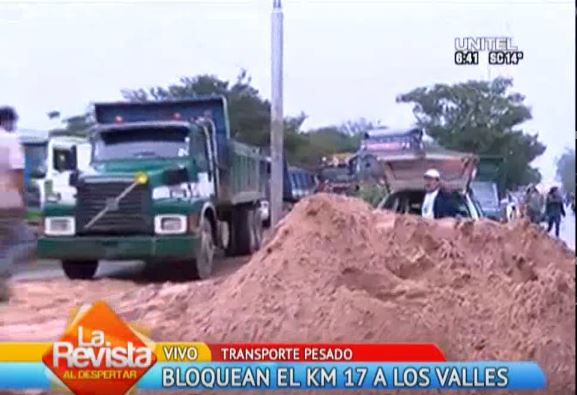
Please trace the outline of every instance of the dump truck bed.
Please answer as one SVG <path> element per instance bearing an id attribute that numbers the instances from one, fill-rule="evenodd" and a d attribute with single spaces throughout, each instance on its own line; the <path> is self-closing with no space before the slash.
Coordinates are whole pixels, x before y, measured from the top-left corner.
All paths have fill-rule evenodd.
<path id="1" fill-rule="evenodd" d="M 219 171 L 220 177 L 220 196 L 218 196 L 218 204 L 227 205 L 234 205 L 246 203 L 264 199 L 266 193 L 262 187 L 262 180 L 267 174 L 262 174 L 261 157 L 260 150 L 256 147 L 244 144 L 233 140 L 229 140 L 226 149 L 226 156 L 225 165 L 220 167 Z"/>
<path id="2" fill-rule="evenodd" d="M 397 191 L 407 189 L 424 189 L 424 180 L 423 176 L 426 170 L 433 168 L 440 171 L 445 188 L 459 190 L 465 190 L 474 177 L 478 158 L 472 154 L 453 151 L 440 148 L 425 150 L 411 150 L 387 152 L 372 152 L 361 157 L 361 168 L 375 176 L 384 177 L 388 186 L 391 191 Z"/>

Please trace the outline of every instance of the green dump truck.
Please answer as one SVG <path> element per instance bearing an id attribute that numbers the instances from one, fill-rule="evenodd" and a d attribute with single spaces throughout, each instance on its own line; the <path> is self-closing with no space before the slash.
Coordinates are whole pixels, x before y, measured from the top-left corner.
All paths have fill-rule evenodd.
<path id="1" fill-rule="evenodd" d="M 90 171 L 74 172 L 70 177 L 70 184 L 76 188 L 75 203 L 46 203 L 44 210 L 44 235 L 38 240 L 38 254 L 40 258 L 61 260 L 64 273 L 71 279 L 91 279 L 96 272 L 99 260 L 143 260 L 149 266 L 186 278 L 204 279 L 211 275 L 215 248 L 223 248 L 228 255 L 244 255 L 259 250 L 262 238 L 262 223 L 258 209 L 263 198 L 260 149 L 231 140 L 226 102 L 221 96 L 191 100 L 145 103 L 108 103 L 95 105 L 96 126 L 91 131 L 90 139 L 92 148 Z"/>

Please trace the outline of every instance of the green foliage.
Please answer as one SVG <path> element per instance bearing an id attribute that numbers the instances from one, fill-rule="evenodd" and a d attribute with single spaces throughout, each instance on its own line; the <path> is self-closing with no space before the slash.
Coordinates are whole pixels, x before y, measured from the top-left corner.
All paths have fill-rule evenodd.
<path id="1" fill-rule="evenodd" d="M 343 132 L 337 127 L 324 127 L 303 133 L 298 133 L 299 143 L 296 150 L 290 151 L 287 155 L 290 161 L 297 163 L 306 168 L 314 168 L 320 164 L 322 157 L 343 152 L 353 152 L 357 150 L 359 145 L 359 136 L 351 136 Z"/>
<path id="2" fill-rule="evenodd" d="M 357 196 L 365 201 L 374 207 L 376 207 L 388 194 L 386 187 L 377 183 L 362 183 L 359 188 Z"/>
<path id="3" fill-rule="evenodd" d="M 242 71 L 233 84 L 222 80 L 212 75 L 203 75 L 181 78 L 179 82 L 165 88 L 161 87 L 133 90 L 125 90 L 121 93 L 127 100 L 139 102 L 157 100 L 170 100 L 192 98 L 201 96 L 222 95 L 227 99 L 231 132 L 233 137 L 245 143 L 268 148 L 270 143 L 270 103 L 261 97 L 257 89 L 251 86 L 251 80 L 246 72 Z M 316 167 L 323 156 L 339 152 L 356 150 L 358 143 L 357 132 L 372 126 L 369 122 L 363 119 L 347 123 L 340 127 L 329 127 L 307 132 L 302 131 L 303 122 L 307 119 L 306 114 L 302 113 L 296 116 L 284 118 L 284 142 L 285 150 L 288 160 L 292 164 L 310 169 Z"/>
<path id="4" fill-rule="evenodd" d="M 87 137 L 89 133 L 89 130 L 94 124 L 89 113 L 81 115 L 71 117 L 64 120 L 64 127 L 50 131 L 50 136 L 70 136 Z"/>
<path id="5" fill-rule="evenodd" d="M 531 168 L 530 163 L 545 151 L 545 146 L 539 142 L 537 136 L 525 134 L 518 126 L 531 118 L 530 108 L 524 104 L 525 97 L 520 94 L 507 92 L 512 85 L 512 79 L 498 78 L 490 82 L 482 81 L 471 81 L 454 85 L 438 84 L 431 87 L 422 87 L 397 97 L 398 102 L 414 104 L 413 112 L 419 125 L 425 129 L 430 136 L 437 140 L 439 144 L 449 149 L 475 153 L 479 155 L 495 155 L 503 158 L 505 170 L 501 187 L 512 189 L 520 185 L 540 182 L 541 176 L 537 169 Z"/>
<path id="6" fill-rule="evenodd" d="M 260 146 L 265 146 L 269 144 L 270 116 L 270 103 L 260 97 L 259 92 L 251 86 L 251 80 L 246 72 L 242 71 L 233 84 L 219 79 L 215 76 L 209 75 L 201 75 L 194 77 L 184 77 L 177 83 L 166 87 L 156 87 L 148 89 L 128 90 L 122 91 L 122 95 L 130 101 L 157 101 L 195 98 L 200 96 L 221 95 L 226 98 L 228 105 L 231 134 L 235 139 L 245 143 Z"/>
<path id="7" fill-rule="evenodd" d="M 558 180 L 562 183 L 563 189 L 567 192 L 575 193 L 575 149 L 567 149 L 564 153 L 557 161 L 557 176 Z"/>
<path id="8" fill-rule="evenodd" d="M 339 128 L 342 132 L 350 136 L 358 136 L 372 129 L 376 128 L 376 124 L 363 118 L 360 118 L 354 121 L 348 121 L 342 124 Z"/>

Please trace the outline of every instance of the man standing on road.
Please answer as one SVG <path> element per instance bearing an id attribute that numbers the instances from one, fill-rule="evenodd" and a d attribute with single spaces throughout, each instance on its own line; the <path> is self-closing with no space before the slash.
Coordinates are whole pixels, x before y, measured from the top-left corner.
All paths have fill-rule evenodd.
<path id="1" fill-rule="evenodd" d="M 547 232 L 550 233 L 554 225 L 555 227 L 555 236 L 559 239 L 561 218 L 566 216 L 563 199 L 559 192 L 558 187 L 552 187 L 549 192 L 546 199 L 546 214 L 548 225 Z"/>
<path id="2" fill-rule="evenodd" d="M 0 298 L 7 298 L 6 283 L 11 271 L 13 247 L 17 245 L 20 231 L 24 220 L 24 205 L 23 201 L 24 181 L 24 156 L 22 147 L 15 133 L 18 116 L 12 107 L 0 107 Z"/>
<path id="3" fill-rule="evenodd" d="M 422 206 L 422 216 L 426 218 L 433 218 L 456 217 L 457 211 L 451 197 L 441 187 L 441 174 L 435 169 L 428 169 L 424 175 L 426 194 Z"/>

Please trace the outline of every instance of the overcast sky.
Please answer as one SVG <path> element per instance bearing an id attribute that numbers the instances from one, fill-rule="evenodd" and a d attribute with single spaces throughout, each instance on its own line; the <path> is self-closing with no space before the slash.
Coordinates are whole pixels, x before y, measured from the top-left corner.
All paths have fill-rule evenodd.
<path id="1" fill-rule="evenodd" d="M 575 114 L 575 6 L 573 1 L 422 1 L 401 0 L 295 1 L 285 0 L 283 4 L 285 19 L 285 74 L 284 87 L 285 115 L 295 115 L 303 110 L 309 117 L 304 127 L 310 128 L 362 117 L 394 126 L 408 126 L 414 122 L 410 106 L 395 104 L 395 97 L 416 87 L 441 82 L 448 83 L 506 75 L 514 78 L 514 89 L 525 95 L 533 111 L 533 120 L 523 125 L 528 132 L 537 133 L 548 148 L 546 154 L 536 162 L 547 180 L 554 179 L 554 160 L 567 147 L 574 147 Z M 207 0 L 182 2 L 52 2 L 0 4 L 0 104 L 13 104 L 21 115 L 21 128 L 44 129 L 54 126 L 45 113 L 58 109 L 65 117 L 81 113 L 91 102 L 122 99 L 119 90 L 169 84 L 184 76 L 208 73 L 232 80 L 242 67 L 247 69 L 264 97 L 270 97 L 270 13 L 272 0 L 235 1 Z M 510 36 L 525 56 L 519 66 L 487 66 L 482 53 L 480 66 L 454 66 L 454 37 L 479 36 Z"/>

